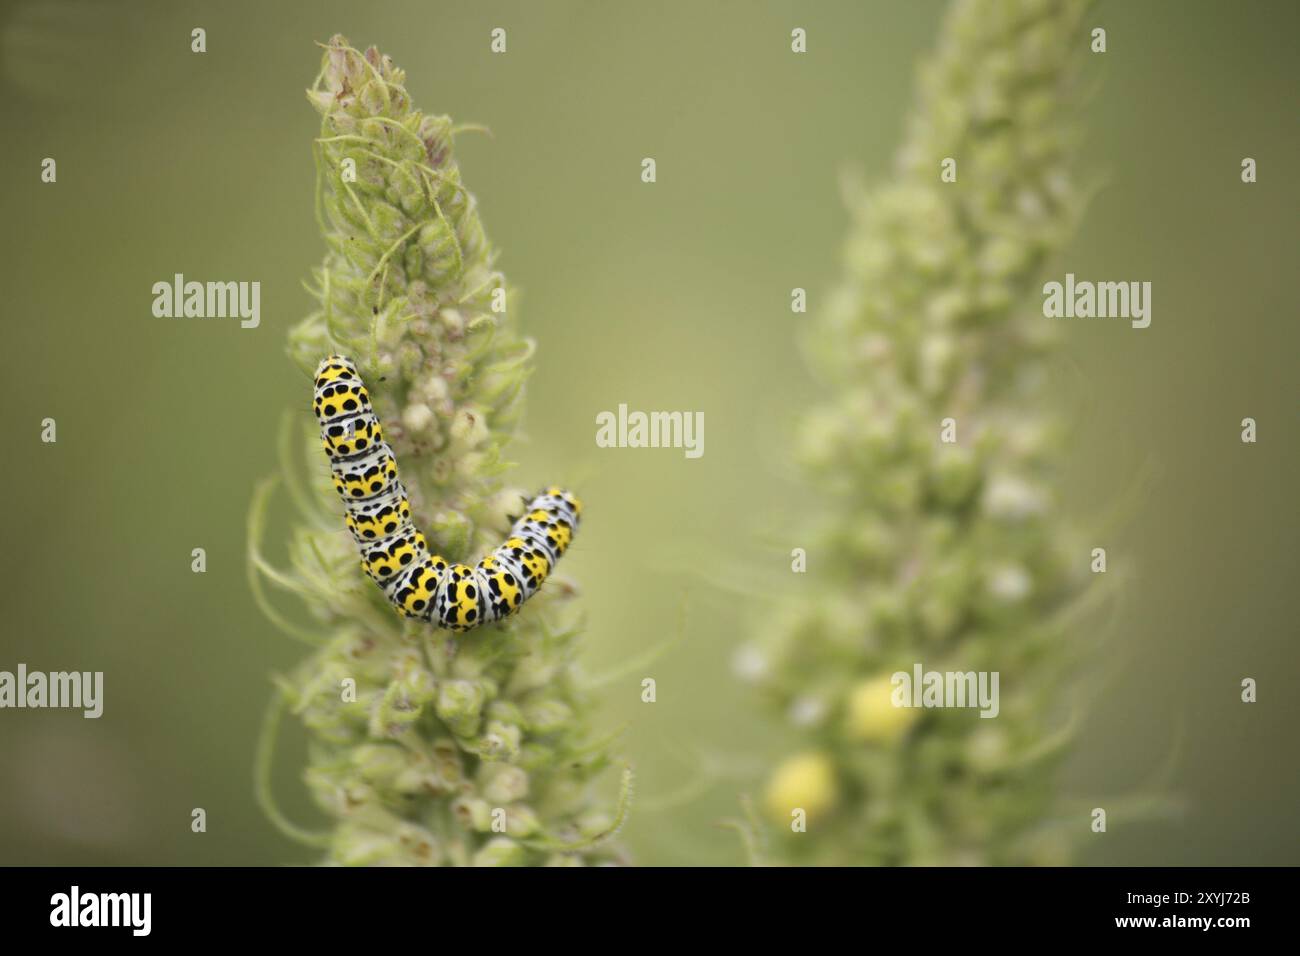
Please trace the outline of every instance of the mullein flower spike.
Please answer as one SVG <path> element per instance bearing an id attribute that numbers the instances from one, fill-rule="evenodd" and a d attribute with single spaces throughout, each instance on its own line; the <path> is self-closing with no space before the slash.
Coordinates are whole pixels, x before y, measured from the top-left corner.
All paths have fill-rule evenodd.
<path id="1" fill-rule="evenodd" d="M 502 450 L 515 432 L 534 347 L 517 333 L 510 292 L 454 158 L 454 127 L 448 118 L 425 115 L 411 105 L 402 69 L 372 48 L 362 54 L 337 35 L 326 45 L 320 74 L 307 96 L 323 120 L 316 144 L 318 215 L 328 250 L 310 285 L 319 307 L 289 334 L 289 355 L 310 375 L 322 356 L 346 354 L 353 360 L 322 363 L 366 391 L 367 406 L 343 422 L 320 406 L 322 433 L 308 438 L 301 417 L 289 421 L 282 444 L 282 477 L 304 519 L 289 538 L 290 569 L 277 569 L 259 554 L 270 483 L 259 489 L 250 518 L 250 574 L 258 600 L 277 624 L 318 648 L 294 673 L 280 680 L 277 702 L 300 718 L 311 736 L 306 781 L 333 824 L 325 833 L 303 833 L 274 810 L 267 784 L 278 709 L 269 714 L 259 768 L 262 799 L 283 830 L 325 849 L 328 862 L 344 864 L 519 865 L 619 862 L 623 856 L 611 839 L 626 816 L 631 776 L 625 770 L 618 802 L 604 803 L 593 795 L 594 779 L 612 764 L 607 748 L 589 733 L 590 704 L 571 667 L 578 631 L 554 624 L 557 610 L 573 588 L 544 589 L 522 614 L 512 615 L 552 569 L 577 526 L 579 503 L 564 491 L 544 492 L 513 528 L 520 547 L 491 553 L 496 565 L 465 566 L 476 596 L 449 587 L 450 568 L 416 586 L 406 568 L 437 560 L 431 547 L 395 548 L 380 512 L 389 505 L 402 526 L 457 565 L 498 545 L 529 497 L 502 485 Z M 265 599 L 263 579 L 300 596 L 322 622 L 316 629 L 293 625 Z M 388 455 L 379 493 L 360 487 L 361 439 Z M 345 493 L 348 533 L 318 457 L 323 439 L 339 493 Z M 428 617 L 452 630 L 482 624 L 461 638 L 423 622 Z M 368 584 L 357 566 L 357 546 L 379 587 Z M 480 586 L 491 596 L 498 577 L 497 604 L 481 604 Z M 305 479 L 298 455 L 313 463 Z"/>
<path id="2" fill-rule="evenodd" d="M 746 674 L 806 738 L 802 749 L 771 770 L 762 806 L 784 837 L 775 844 L 781 858 L 792 862 L 872 864 L 1056 862 L 1065 846 L 1052 822 L 1056 749 L 1045 747 L 1070 652 L 1052 616 L 1078 598 L 1085 561 L 1052 513 L 1051 474 L 1056 428 L 1041 408 L 1048 326 L 1025 301 L 1046 258 L 1063 246 L 1080 203 L 1066 171 L 1073 144 L 1076 69 L 1087 44 L 1083 2 L 1036 0 L 961 1 L 945 21 L 938 51 L 922 72 L 922 94 L 892 183 L 855 199 L 843 278 L 822 315 L 810 355 L 835 392 L 801 427 L 803 463 L 830 505 L 826 521 L 803 538 L 818 570 L 806 574 L 814 593 L 787 602 L 766 637 L 740 655 Z M 981 719 L 977 710 L 926 710 L 898 705 L 892 675 L 919 662 L 947 671 L 1001 672 L 999 719 Z M 961 176 L 942 178 L 943 163 L 954 158 Z"/>

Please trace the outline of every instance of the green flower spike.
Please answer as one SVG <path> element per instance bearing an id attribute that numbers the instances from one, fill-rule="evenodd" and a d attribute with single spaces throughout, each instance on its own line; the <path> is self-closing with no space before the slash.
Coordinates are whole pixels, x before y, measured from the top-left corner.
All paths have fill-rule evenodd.
<path id="1" fill-rule="evenodd" d="M 316 650 L 294 673 L 281 680 L 266 723 L 258 765 L 259 796 L 275 823 L 337 864 L 524 865 L 621 862 L 612 838 L 626 815 L 632 778 L 624 769 L 618 804 L 605 808 L 592 794 L 592 780 L 612 764 L 606 748 L 588 733 L 589 704 L 571 665 L 579 633 L 555 622 L 572 587 L 552 585 L 505 625 L 485 627 L 462 638 L 400 618 L 360 570 L 305 401 L 302 413 L 287 417 L 281 444 L 281 475 L 302 518 L 290 535 L 288 570 L 273 567 L 260 552 L 273 478 L 258 488 L 250 515 L 250 584 L 271 620 Z M 323 356 L 342 352 L 357 359 L 410 498 L 415 524 L 450 561 L 474 560 L 500 541 L 524 495 L 501 484 L 503 449 L 516 429 L 534 347 L 516 329 L 511 295 L 454 158 L 452 121 L 413 109 L 400 69 L 373 48 L 362 54 L 337 35 L 326 45 L 322 69 L 308 97 L 323 119 L 316 145 L 318 217 L 329 249 L 310 286 L 320 307 L 290 333 L 289 353 L 308 377 Z M 284 819 L 269 796 L 272 743 L 284 708 L 300 718 L 310 735 L 306 782 L 334 826 L 321 834 L 306 832 Z M 266 599 L 264 583 L 298 595 L 321 621 L 315 628 L 293 624 Z"/>
<path id="2" fill-rule="evenodd" d="M 1054 517 L 1052 473 L 1060 433 L 1043 408 L 1050 324 L 1042 318 L 1035 293 L 1044 265 L 1070 235 L 1083 203 L 1066 170 L 1076 141 L 1077 70 L 1089 46 L 1082 1 L 957 2 L 945 24 L 937 53 L 922 72 L 922 94 L 891 184 L 851 200 L 854 223 L 846 248 L 844 275 L 812 338 L 813 359 L 835 392 L 829 403 L 811 413 L 801 429 L 803 463 L 830 505 L 823 524 L 803 534 L 810 560 L 805 593 L 773 615 L 779 623 L 739 659 L 775 710 L 795 725 L 804 742 L 772 770 L 758 808 L 782 835 L 770 849 L 785 862 L 849 864 L 1019 863 L 1059 861 L 1069 847 L 1064 832 L 1088 833 L 1086 818 L 1061 818 L 1052 774 L 1070 736 L 1051 729 L 1061 716 L 1062 678 L 1077 658 L 1062 617 L 1080 602 L 1088 555 Z M 920 662 L 926 670 L 1000 672 L 1000 714 L 985 720 L 973 709 L 906 709 L 893 706 L 891 676 Z M 956 159 L 956 182 L 941 181 L 941 163 Z M 954 421 L 956 442 L 941 441 L 945 419 Z M 801 810 L 806 831 L 790 823 Z"/>

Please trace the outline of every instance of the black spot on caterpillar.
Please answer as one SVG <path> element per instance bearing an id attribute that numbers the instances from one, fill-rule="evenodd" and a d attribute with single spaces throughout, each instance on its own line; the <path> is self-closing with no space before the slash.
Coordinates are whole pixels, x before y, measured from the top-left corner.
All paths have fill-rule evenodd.
<path id="1" fill-rule="evenodd" d="M 530 499 L 522 516 L 515 520 L 506 541 L 474 566 L 452 564 L 429 551 L 425 537 L 413 526 L 407 494 L 399 479 L 394 453 L 384 440 L 382 426 L 372 409 L 367 390 L 352 360 L 336 355 L 322 360 L 315 374 L 313 409 L 320 424 L 322 444 L 329 459 L 335 487 L 346 509 L 345 523 L 358 546 L 362 567 L 401 614 L 456 631 L 464 631 L 511 616 L 540 588 L 571 541 L 580 521 L 582 504 L 573 494 L 554 486 Z"/>

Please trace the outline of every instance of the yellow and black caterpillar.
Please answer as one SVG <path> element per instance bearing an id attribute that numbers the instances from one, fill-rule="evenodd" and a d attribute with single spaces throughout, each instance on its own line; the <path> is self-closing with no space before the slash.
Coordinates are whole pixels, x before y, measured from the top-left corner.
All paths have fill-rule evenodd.
<path id="1" fill-rule="evenodd" d="M 350 359 L 335 355 L 322 360 L 315 375 L 313 408 L 321 428 L 322 443 L 331 464 L 333 483 L 346 508 L 345 522 L 360 550 L 362 567 L 401 614 L 458 632 L 509 617 L 537 592 L 569 544 L 581 517 L 581 501 L 563 489 L 552 487 L 528 501 L 523 516 L 514 523 L 506 542 L 474 566 L 455 564 L 429 552 L 425 537 L 413 526 L 407 493 L 398 477 L 398 466 L 356 367 Z"/>

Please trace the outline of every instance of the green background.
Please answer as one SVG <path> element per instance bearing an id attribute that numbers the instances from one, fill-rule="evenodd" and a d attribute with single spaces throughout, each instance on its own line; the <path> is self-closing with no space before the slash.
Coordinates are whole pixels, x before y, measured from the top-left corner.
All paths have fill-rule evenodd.
<path id="1" fill-rule="evenodd" d="M 324 250 L 312 212 L 315 115 L 303 97 L 330 34 L 379 45 L 404 67 L 415 103 L 492 129 L 459 138 L 461 164 L 540 349 L 516 480 L 567 483 L 583 494 L 588 516 L 565 570 L 582 584 L 588 621 L 584 668 L 597 675 L 676 633 L 684 599 L 686 639 L 644 672 L 658 680 L 658 703 L 640 703 L 639 674 L 603 687 L 601 726 L 628 725 L 622 748 L 638 768 L 638 803 L 623 836 L 642 864 L 742 862 L 735 834 L 716 826 L 794 740 L 732 677 L 730 659 L 763 608 L 733 590 L 791 586 L 783 527 L 799 524 L 801 487 L 788 459 L 794 417 L 820 394 L 796 351 L 806 317 L 789 312 L 790 288 L 807 287 L 813 312 L 836 278 L 847 218 L 838 191 L 845 171 L 886 176 L 910 106 L 917 59 L 934 44 L 941 3 L 177 3 L 98 5 L 63 1 L 7 4 L 0 16 L 3 380 L 7 484 L 0 669 L 104 670 L 106 714 L 96 722 L 69 711 L 0 711 L 0 863 L 276 864 L 309 858 L 268 824 L 253 800 L 251 758 L 271 675 L 305 654 L 256 611 L 244 577 L 245 517 L 254 482 L 274 469 L 277 421 L 286 407 L 308 414 L 306 382 L 284 355 L 285 331 L 311 308 L 301 282 Z M 1283 3 L 1109 2 L 1090 19 L 1109 30 L 1109 51 L 1086 64 L 1098 90 L 1087 107 L 1077 170 L 1104 183 L 1055 277 L 1153 281 L 1153 326 L 1070 319 L 1051 395 L 1074 427 L 1061 497 L 1084 528 L 1128 502 L 1123 522 L 1104 539 L 1124 593 L 1086 686 L 1096 687 L 1063 791 L 1096 803 L 1148 793 L 1160 765 L 1180 813 L 1117 827 L 1087 843 L 1085 863 L 1297 863 L 1297 605 L 1295 219 L 1297 6 Z M 706 454 L 596 448 L 594 415 L 618 406 L 705 411 Z M 192 279 L 262 282 L 262 324 L 153 318 L 151 285 L 178 272 Z M 287 813 L 306 824 L 320 821 L 296 779 L 304 739 L 287 726 L 275 786 Z M 1258 704 L 1237 702 L 1241 677 L 1260 680 Z M 1259 160 L 1259 184 L 1240 183 L 1241 157 Z M 809 53 L 789 53 L 791 27 L 808 29 Z M 1259 421 L 1258 445 L 1237 440 L 1242 417 Z M 508 29 L 508 54 L 489 53 L 489 30 Z M 190 808 L 207 809 L 208 833 L 190 833 Z M 190 573 L 191 548 L 207 548 L 208 573 Z M 639 182 L 643 156 L 658 160 L 658 183 Z M 45 156 L 58 159 L 57 185 L 38 179 Z M 190 53 L 192 27 L 206 28 L 208 52 Z M 44 417 L 57 419 L 57 444 L 39 442 Z"/>

